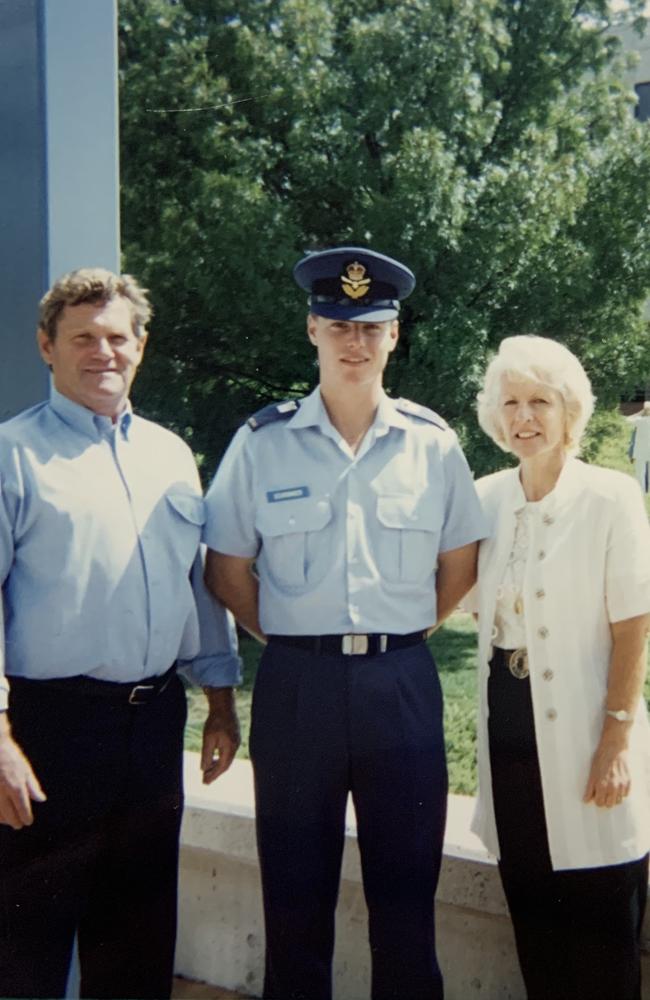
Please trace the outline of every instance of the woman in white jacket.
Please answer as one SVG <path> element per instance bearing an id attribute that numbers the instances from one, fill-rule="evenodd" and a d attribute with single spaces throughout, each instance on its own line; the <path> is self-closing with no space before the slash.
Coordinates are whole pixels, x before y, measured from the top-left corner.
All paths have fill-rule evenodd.
<path id="1" fill-rule="evenodd" d="M 474 828 L 497 859 L 514 926 L 518 953 L 529 1000 L 637 1000 L 640 996 L 639 938 L 647 891 L 650 838 L 650 733 L 642 691 L 645 670 L 645 643 L 650 611 L 650 530 L 638 484 L 628 475 L 582 463 L 574 457 L 594 404 L 589 381 L 576 356 L 554 340 L 530 336 L 507 337 L 488 368 L 478 400 L 479 423 L 496 443 L 519 459 L 519 465 L 486 477 L 477 484 L 491 532 L 481 546 L 474 608 L 479 619 L 479 787 Z"/>

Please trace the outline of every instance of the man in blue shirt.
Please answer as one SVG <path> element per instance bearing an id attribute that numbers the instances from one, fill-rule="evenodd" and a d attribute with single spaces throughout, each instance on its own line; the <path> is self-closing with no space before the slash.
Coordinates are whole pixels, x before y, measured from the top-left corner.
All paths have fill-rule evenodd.
<path id="1" fill-rule="evenodd" d="M 182 661 L 194 681 L 204 686 L 209 703 L 201 763 L 205 782 L 212 782 L 232 761 L 239 741 L 231 689 L 240 676 L 233 622 L 202 586 L 200 540 L 205 508 L 192 452 L 177 436 L 133 414 L 127 397 L 145 348 L 150 309 L 145 293 L 132 278 L 97 269 L 81 269 L 58 280 L 41 301 L 37 345 L 52 374 L 51 398 L 0 426 L 0 580 L 3 586 L 4 626 L 0 638 L 0 995 L 15 997 L 63 997 L 76 934 L 78 942 L 82 996 L 138 998 L 170 996 L 175 938 L 178 843 L 182 804 L 182 756 L 185 698 L 175 667 Z"/>
<path id="2" fill-rule="evenodd" d="M 442 850 L 447 788 L 440 684 L 424 638 L 456 605 L 475 580 L 477 544 L 485 525 L 470 474 L 454 433 L 438 415 L 406 400 L 391 400 L 382 389 L 383 370 L 397 343 L 399 301 L 411 292 L 416 279 L 403 264 L 361 247 L 343 247 L 309 255 L 295 266 L 296 282 L 310 294 L 307 333 L 318 354 L 320 385 L 309 397 L 265 408 L 237 432 L 206 497 L 207 582 L 246 629 L 267 643 L 257 675 L 251 729 L 251 756 L 255 772 L 258 841 L 265 907 L 267 955 L 264 997 L 280 1000 L 330 1000 L 334 927 L 348 791 L 355 803 L 372 957 L 372 994 L 375 1000 L 435 1000 L 443 995 L 435 949 L 434 900 Z"/>

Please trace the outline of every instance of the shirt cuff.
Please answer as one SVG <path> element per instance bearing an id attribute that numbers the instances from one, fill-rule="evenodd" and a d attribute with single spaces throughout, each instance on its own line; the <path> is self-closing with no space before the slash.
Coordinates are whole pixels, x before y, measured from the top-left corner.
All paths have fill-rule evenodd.
<path id="1" fill-rule="evenodd" d="M 6 677 L 0 677 L 0 711 L 8 711 L 9 687 L 9 683 Z"/>
<path id="2" fill-rule="evenodd" d="M 241 683 L 242 677 L 242 665 L 240 656 L 230 653 L 221 653 L 208 656 L 200 656 L 192 660 L 179 660 L 179 668 L 192 684 L 203 687 L 233 687 Z"/>

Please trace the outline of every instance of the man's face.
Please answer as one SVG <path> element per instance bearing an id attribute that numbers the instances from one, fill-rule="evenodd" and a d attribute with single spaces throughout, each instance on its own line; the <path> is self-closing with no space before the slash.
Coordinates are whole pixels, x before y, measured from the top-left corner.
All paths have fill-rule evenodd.
<path id="1" fill-rule="evenodd" d="M 115 298 L 106 303 L 66 305 L 58 321 L 55 340 L 51 340 L 41 328 L 37 335 L 41 357 L 52 369 L 55 388 L 71 400 L 101 415 L 115 417 L 123 410 L 134 377 L 142 358 L 146 337 L 137 338 L 133 331 L 130 307 L 125 298 Z"/>
<path id="2" fill-rule="evenodd" d="M 319 360 L 321 383 L 334 380 L 361 385 L 381 378 L 390 354 L 395 348 L 398 338 L 398 324 L 396 320 L 381 322 L 364 322 L 335 320 L 310 314 L 307 325 L 309 339 L 317 348 Z"/>

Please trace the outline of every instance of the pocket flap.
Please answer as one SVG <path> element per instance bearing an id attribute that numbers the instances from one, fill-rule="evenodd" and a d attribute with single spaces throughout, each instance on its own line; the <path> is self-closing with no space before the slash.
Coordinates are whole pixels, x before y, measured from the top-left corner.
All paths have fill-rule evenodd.
<path id="1" fill-rule="evenodd" d="M 257 509 L 256 518 L 256 527 L 262 536 L 273 537 L 297 533 L 302 533 L 321 530 L 330 522 L 332 516 L 331 505 L 328 499 L 308 498 L 274 504 L 267 503 Z"/>
<path id="2" fill-rule="evenodd" d="M 377 512 L 378 520 L 386 527 L 405 530 L 433 531 L 439 531 L 442 518 L 439 505 L 435 498 L 429 495 L 415 495 L 404 494 L 398 495 L 379 496 L 377 500 Z"/>
<path id="3" fill-rule="evenodd" d="M 200 496 L 188 493 L 172 493 L 166 495 L 167 501 L 174 510 L 185 520 L 197 526 L 201 526 L 205 523 L 206 517 L 204 501 Z"/>

